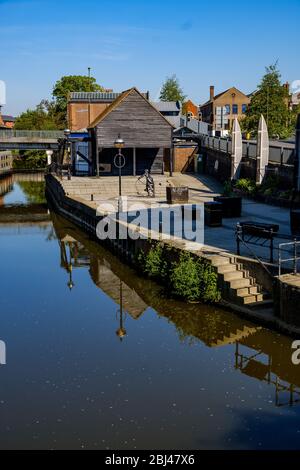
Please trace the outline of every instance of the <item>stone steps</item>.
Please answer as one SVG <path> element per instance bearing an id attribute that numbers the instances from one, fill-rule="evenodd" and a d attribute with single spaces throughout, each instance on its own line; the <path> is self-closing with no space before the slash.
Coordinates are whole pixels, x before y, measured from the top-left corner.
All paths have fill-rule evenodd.
<path id="1" fill-rule="evenodd" d="M 224 287 L 225 294 L 231 302 L 240 305 L 247 305 L 247 307 L 254 307 L 265 305 L 271 306 L 272 302 L 271 295 L 263 290 L 262 286 L 258 284 L 255 278 L 251 276 L 248 270 L 244 268 L 242 263 L 236 261 L 236 257 L 225 254 L 208 255 L 207 257 L 215 268 L 219 278 L 219 280 Z"/>

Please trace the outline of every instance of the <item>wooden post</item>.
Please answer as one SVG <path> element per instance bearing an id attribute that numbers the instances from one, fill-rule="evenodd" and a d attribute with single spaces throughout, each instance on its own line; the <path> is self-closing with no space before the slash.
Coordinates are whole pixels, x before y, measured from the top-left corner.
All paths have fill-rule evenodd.
<path id="1" fill-rule="evenodd" d="M 136 176 L 136 149 L 134 146 L 133 151 L 133 176 Z"/>

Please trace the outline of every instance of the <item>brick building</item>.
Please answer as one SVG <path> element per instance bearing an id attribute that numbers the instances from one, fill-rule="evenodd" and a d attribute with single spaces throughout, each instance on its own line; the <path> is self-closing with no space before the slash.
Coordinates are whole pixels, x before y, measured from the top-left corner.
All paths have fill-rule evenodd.
<path id="1" fill-rule="evenodd" d="M 120 93 L 108 92 L 71 92 L 69 95 L 67 108 L 68 118 L 68 126 L 71 131 L 75 131 L 87 129 L 92 122 L 112 103 L 120 96 Z M 142 94 L 149 100 L 149 94 L 147 93 Z"/>
<path id="2" fill-rule="evenodd" d="M 212 130 L 221 130 L 228 131 L 232 129 L 233 122 L 235 118 L 239 119 L 243 118 L 251 99 L 245 94 L 236 88 L 232 87 L 216 95 L 215 92 L 214 86 L 210 86 L 210 98 L 207 102 L 200 106 L 200 110 L 203 122 L 206 122 L 212 126 Z"/>
<path id="3" fill-rule="evenodd" d="M 187 100 L 183 105 L 183 114 L 188 114 L 192 117 L 196 119 L 200 118 L 199 117 L 199 107 L 196 105 L 190 100 Z"/>

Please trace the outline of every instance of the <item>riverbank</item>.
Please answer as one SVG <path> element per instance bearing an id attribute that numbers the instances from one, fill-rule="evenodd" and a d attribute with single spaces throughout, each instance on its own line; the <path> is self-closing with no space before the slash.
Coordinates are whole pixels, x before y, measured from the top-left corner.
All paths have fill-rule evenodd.
<path id="1" fill-rule="evenodd" d="M 163 245 L 177 253 L 188 252 L 194 257 L 202 258 L 211 263 L 218 277 L 218 286 L 222 295 L 221 305 L 234 311 L 240 315 L 248 318 L 258 323 L 289 334 L 299 336 L 300 332 L 300 327 L 282 320 L 274 315 L 272 300 L 270 296 L 273 287 L 272 280 L 267 278 L 260 263 L 250 258 L 235 255 L 212 246 L 200 246 L 196 250 L 194 243 L 180 238 L 161 242 Z M 61 181 L 53 175 L 46 175 L 47 193 L 58 212 L 88 232 L 92 237 L 96 238 L 96 232 L 97 224 L 105 214 L 101 215 L 97 214 L 97 203 L 74 195 L 66 195 Z M 148 233 L 144 232 L 144 239 L 133 240 L 129 237 L 125 240 L 106 240 L 103 244 L 127 262 L 133 264 L 137 254 L 140 250 L 148 252 L 153 242 L 148 240 Z M 115 221 L 119 226 L 123 225 L 122 229 L 129 230 L 127 222 Z"/>

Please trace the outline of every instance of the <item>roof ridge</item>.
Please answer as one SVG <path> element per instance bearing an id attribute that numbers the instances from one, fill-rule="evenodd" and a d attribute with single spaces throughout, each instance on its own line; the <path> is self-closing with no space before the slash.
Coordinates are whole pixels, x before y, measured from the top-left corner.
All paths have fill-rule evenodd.
<path id="1" fill-rule="evenodd" d="M 132 91 L 136 91 L 142 99 L 148 103 L 156 112 L 160 114 L 163 119 L 172 127 L 174 127 L 166 118 L 166 117 L 161 114 L 157 108 L 144 96 L 143 95 L 136 87 L 133 87 L 129 89 L 124 91 L 109 105 L 105 108 L 91 124 L 89 124 L 88 129 L 94 128 L 97 124 L 98 124 L 124 100 Z"/>

